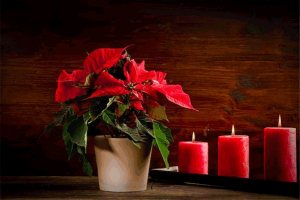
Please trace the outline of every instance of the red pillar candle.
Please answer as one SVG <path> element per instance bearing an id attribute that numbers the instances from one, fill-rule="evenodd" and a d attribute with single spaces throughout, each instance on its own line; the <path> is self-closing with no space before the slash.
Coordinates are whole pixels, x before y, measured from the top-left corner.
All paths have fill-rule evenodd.
<path id="1" fill-rule="evenodd" d="M 296 155 L 296 128 L 291 128 L 281 127 L 281 120 L 279 114 L 279 120 L 278 127 L 268 127 L 264 129 L 264 175 L 265 179 L 280 181 L 293 182 L 297 182 L 297 168 L 296 164 L 297 160 Z"/>
<path id="2" fill-rule="evenodd" d="M 234 130 L 234 126 L 232 126 L 232 135 L 228 135 L 220 136 L 218 138 L 218 175 L 221 176 L 227 176 L 245 178 L 249 178 L 249 137 L 245 135 L 235 135 Z"/>
<path id="3" fill-rule="evenodd" d="M 193 136 L 192 141 L 187 141 L 179 142 L 178 153 L 178 166 L 179 172 L 185 173 L 202 174 L 208 174 L 208 143 L 206 142 L 195 142 L 195 136 L 193 132 Z"/>

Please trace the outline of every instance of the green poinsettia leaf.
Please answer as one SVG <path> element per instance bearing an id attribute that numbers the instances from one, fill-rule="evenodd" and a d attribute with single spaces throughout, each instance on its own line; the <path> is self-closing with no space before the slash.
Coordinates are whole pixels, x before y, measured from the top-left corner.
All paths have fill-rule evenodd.
<path id="1" fill-rule="evenodd" d="M 72 105 L 61 104 L 61 107 L 59 111 L 54 113 L 53 112 L 54 121 L 46 127 L 46 128 L 43 134 L 47 133 L 48 132 L 55 126 L 62 125 L 68 116 L 70 116 L 74 114 L 74 109 Z"/>
<path id="2" fill-rule="evenodd" d="M 90 177 L 92 177 L 92 174 L 93 170 L 91 165 L 86 155 L 83 147 L 78 146 L 77 150 L 79 154 L 79 160 L 82 162 L 83 166 L 83 171 Z"/>
<path id="3" fill-rule="evenodd" d="M 142 134 L 141 139 L 142 137 L 142 141 L 141 142 L 148 144 L 152 144 L 153 139 L 148 137 L 149 136 L 146 136 Z"/>
<path id="4" fill-rule="evenodd" d="M 158 146 L 156 140 L 153 140 L 152 142 L 153 146 L 157 147 L 158 149 Z"/>
<path id="5" fill-rule="evenodd" d="M 74 115 L 74 111 L 75 113 L 74 108 L 75 107 L 71 106 L 68 111 L 69 111 L 69 116 L 70 116 Z"/>
<path id="6" fill-rule="evenodd" d="M 90 112 L 91 120 L 93 121 L 95 120 L 103 114 L 103 112 L 105 112 L 110 105 L 117 99 L 119 98 L 116 96 L 113 97 L 109 98 L 107 102 L 106 100 L 105 104 L 102 99 L 95 104 L 95 105 L 91 107 Z"/>
<path id="7" fill-rule="evenodd" d="M 74 109 L 72 105 L 70 105 L 62 104 L 61 107 L 60 111 L 53 114 L 54 118 L 55 127 L 57 125 L 62 125 L 63 122 L 65 118 L 74 114 Z"/>
<path id="8" fill-rule="evenodd" d="M 169 152 L 168 148 L 169 144 L 170 144 L 165 135 L 160 128 L 160 124 L 159 124 L 156 122 L 155 121 L 153 126 L 154 128 L 155 140 L 157 145 L 159 149 L 165 164 L 167 169 L 169 168 L 168 158 Z"/>
<path id="9" fill-rule="evenodd" d="M 160 122 L 156 121 L 155 121 L 158 125 L 159 123 L 160 130 L 165 134 L 168 141 L 173 142 L 174 142 L 171 132 L 171 130 Z"/>
<path id="10" fill-rule="evenodd" d="M 130 105 L 125 105 L 117 102 L 118 116 L 119 117 L 123 115 L 125 111 L 129 108 Z"/>
<path id="11" fill-rule="evenodd" d="M 138 116 L 140 115 L 138 115 L 136 119 L 136 125 L 138 129 L 139 132 L 142 133 L 147 136 L 152 136 L 150 137 L 155 138 L 154 134 L 153 133 L 153 122 L 145 115 Z"/>
<path id="12" fill-rule="evenodd" d="M 63 137 L 66 148 L 68 154 L 68 158 L 69 160 L 74 156 L 77 151 L 77 145 L 75 144 L 71 141 L 69 133 L 67 131 L 63 131 Z"/>
<path id="13" fill-rule="evenodd" d="M 106 108 L 107 102 L 108 104 L 109 99 L 105 97 L 98 97 L 100 98 L 91 99 L 93 103 L 93 105 L 91 107 L 89 112 L 91 117 L 91 120 L 94 121 L 98 115 L 100 115 L 102 111 Z"/>
<path id="14" fill-rule="evenodd" d="M 63 132 L 69 133 L 68 132 L 68 128 L 72 121 L 78 118 L 76 117 L 78 116 L 74 115 L 70 117 L 69 117 L 65 124 L 64 124 L 63 128 Z"/>
<path id="15" fill-rule="evenodd" d="M 54 121 L 53 123 L 49 124 L 46 128 L 44 132 L 44 134 L 50 131 L 55 125 Z"/>
<path id="16" fill-rule="evenodd" d="M 133 128 L 129 127 L 125 124 L 120 124 L 116 126 L 118 130 L 119 130 L 126 134 L 129 138 L 130 139 L 136 142 L 141 142 L 143 141 L 141 137 L 137 128 Z"/>
<path id="17" fill-rule="evenodd" d="M 105 105 L 96 105 L 98 106 L 93 106 L 91 107 L 89 112 L 91 117 L 91 120 L 93 121 L 97 120 L 95 119 L 98 118 L 99 114 L 100 116 L 102 112 L 106 107 Z"/>
<path id="18" fill-rule="evenodd" d="M 102 113 L 102 117 L 103 121 L 107 123 L 108 124 L 112 125 L 114 127 L 118 126 L 117 125 L 116 123 L 117 117 L 116 113 L 113 112 L 108 109 L 107 109 Z"/>
<path id="19" fill-rule="evenodd" d="M 64 125 L 63 130 L 63 136 L 64 142 L 66 146 L 66 148 L 68 155 L 68 159 L 70 159 L 76 152 L 77 151 L 76 144 L 74 144 L 71 140 L 70 136 L 67 130 L 68 130 L 68 128 L 72 121 L 76 119 L 76 116 L 74 115 L 70 117 Z"/>
<path id="20" fill-rule="evenodd" d="M 141 147 L 139 143 L 132 140 L 132 143 L 140 149 Z"/>
<path id="21" fill-rule="evenodd" d="M 79 146 L 86 147 L 87 143 L 87 135 L 88 127 L 83 118 L 84 117 L 78 117 L 75 115 L 74 115 L 70 117 L 66 124 L 68 123 L 67 129 L 67 133 L 69 133 L 71 141 Z"/>
<path id="22" fill-rule="evenodd" d="M 89 120 L 91 119 L 90 112 L 87 112 L 83 114 L 83 119 L 86 125 L 87 123 L 88 125 Z"/>
<path id="23" fill-rule="evenodd" d="M 81 101 L 89 97 L 91 95 L 89 94 L 84 94 L 84 95 L 76 97 L 77 98 L 71 99 L 69 100 L 64 102 L 64 104 L 69 105 L 69 104 L 73 104 L 73 103 Z"/>
<path id="24" fill-rule="evenodd" d="M 168 121 L 165 110 L 165 106 L 162 106 L 157 102 L 153 100 L 146 100 L 144 103 L 144 107 L 146 108 L 147 112 L 148 114 L 149 112 L 150 117 L 156 120 L 164 120 Z"/>

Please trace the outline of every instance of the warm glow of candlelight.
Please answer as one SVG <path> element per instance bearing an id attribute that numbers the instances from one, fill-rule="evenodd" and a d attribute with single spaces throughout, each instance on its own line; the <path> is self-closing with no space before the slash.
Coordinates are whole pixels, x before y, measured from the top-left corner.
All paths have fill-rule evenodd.
<path id="1" fill-rule="evenodd" d="M 232 124 L 232 134 L 230 135 L 234 136 L 235 134 L 234 124 L 233 126 Z"/>
<path id="2" fill-rule="evenodd" d="M 279 127 L 283 126 L 281 124 L 281 115 L 279 115 L 278 126 Z"/>
<path id="3" fill-rule="evenodd" d="M 195 133 L 193 132 L 192 138 L 192 142 L 196 141 L 195 140 Z"/>

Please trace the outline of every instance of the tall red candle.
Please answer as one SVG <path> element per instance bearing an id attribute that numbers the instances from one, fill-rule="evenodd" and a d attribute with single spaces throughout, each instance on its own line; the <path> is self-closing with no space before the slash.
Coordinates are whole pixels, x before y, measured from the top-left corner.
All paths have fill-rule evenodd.
<path id="1" fill-rule="evenodd" d="M 202 174 L 208 174 L 208 143 L 206 142 L 195 142 L 195 136 L 193 132 L 193 137 L 192 141 L 187 141 L 179 142 L 178 153 L 178 166 L 179 172 L 185 173 Z"/>
<path id="2" fill-rule="evenodd" d="M 249 137 L 245 135 L 235 135 L 234 130 L 234 125 L 232 128 L 232 135 L 228 135 L 220 136 L 218 138 L 218 175 L 221 176 L 228 176 L 244 178 L 249 178 Z"/>
<path id="3" fill-rule="evenodd" d="M 291 128 L 281 127 L 281 120 L 279 115 L 279 127 L 268 127 L 264 129 L 264 178 L 271 180 L 291 182 L 297 182 L 297 169 L 296 162 L 297 164 L 296 151 L 296 128 Z"/>

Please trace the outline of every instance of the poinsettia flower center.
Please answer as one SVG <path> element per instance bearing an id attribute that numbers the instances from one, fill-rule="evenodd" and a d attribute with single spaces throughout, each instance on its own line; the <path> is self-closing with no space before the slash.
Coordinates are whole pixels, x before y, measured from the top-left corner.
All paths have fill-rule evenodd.
<path id="1" fill-rule="evenodd" d="M 134 89 L 137 84 L 135 84 L 131 82 L 128 84 L 128 88 L 131 90 Z"/>

